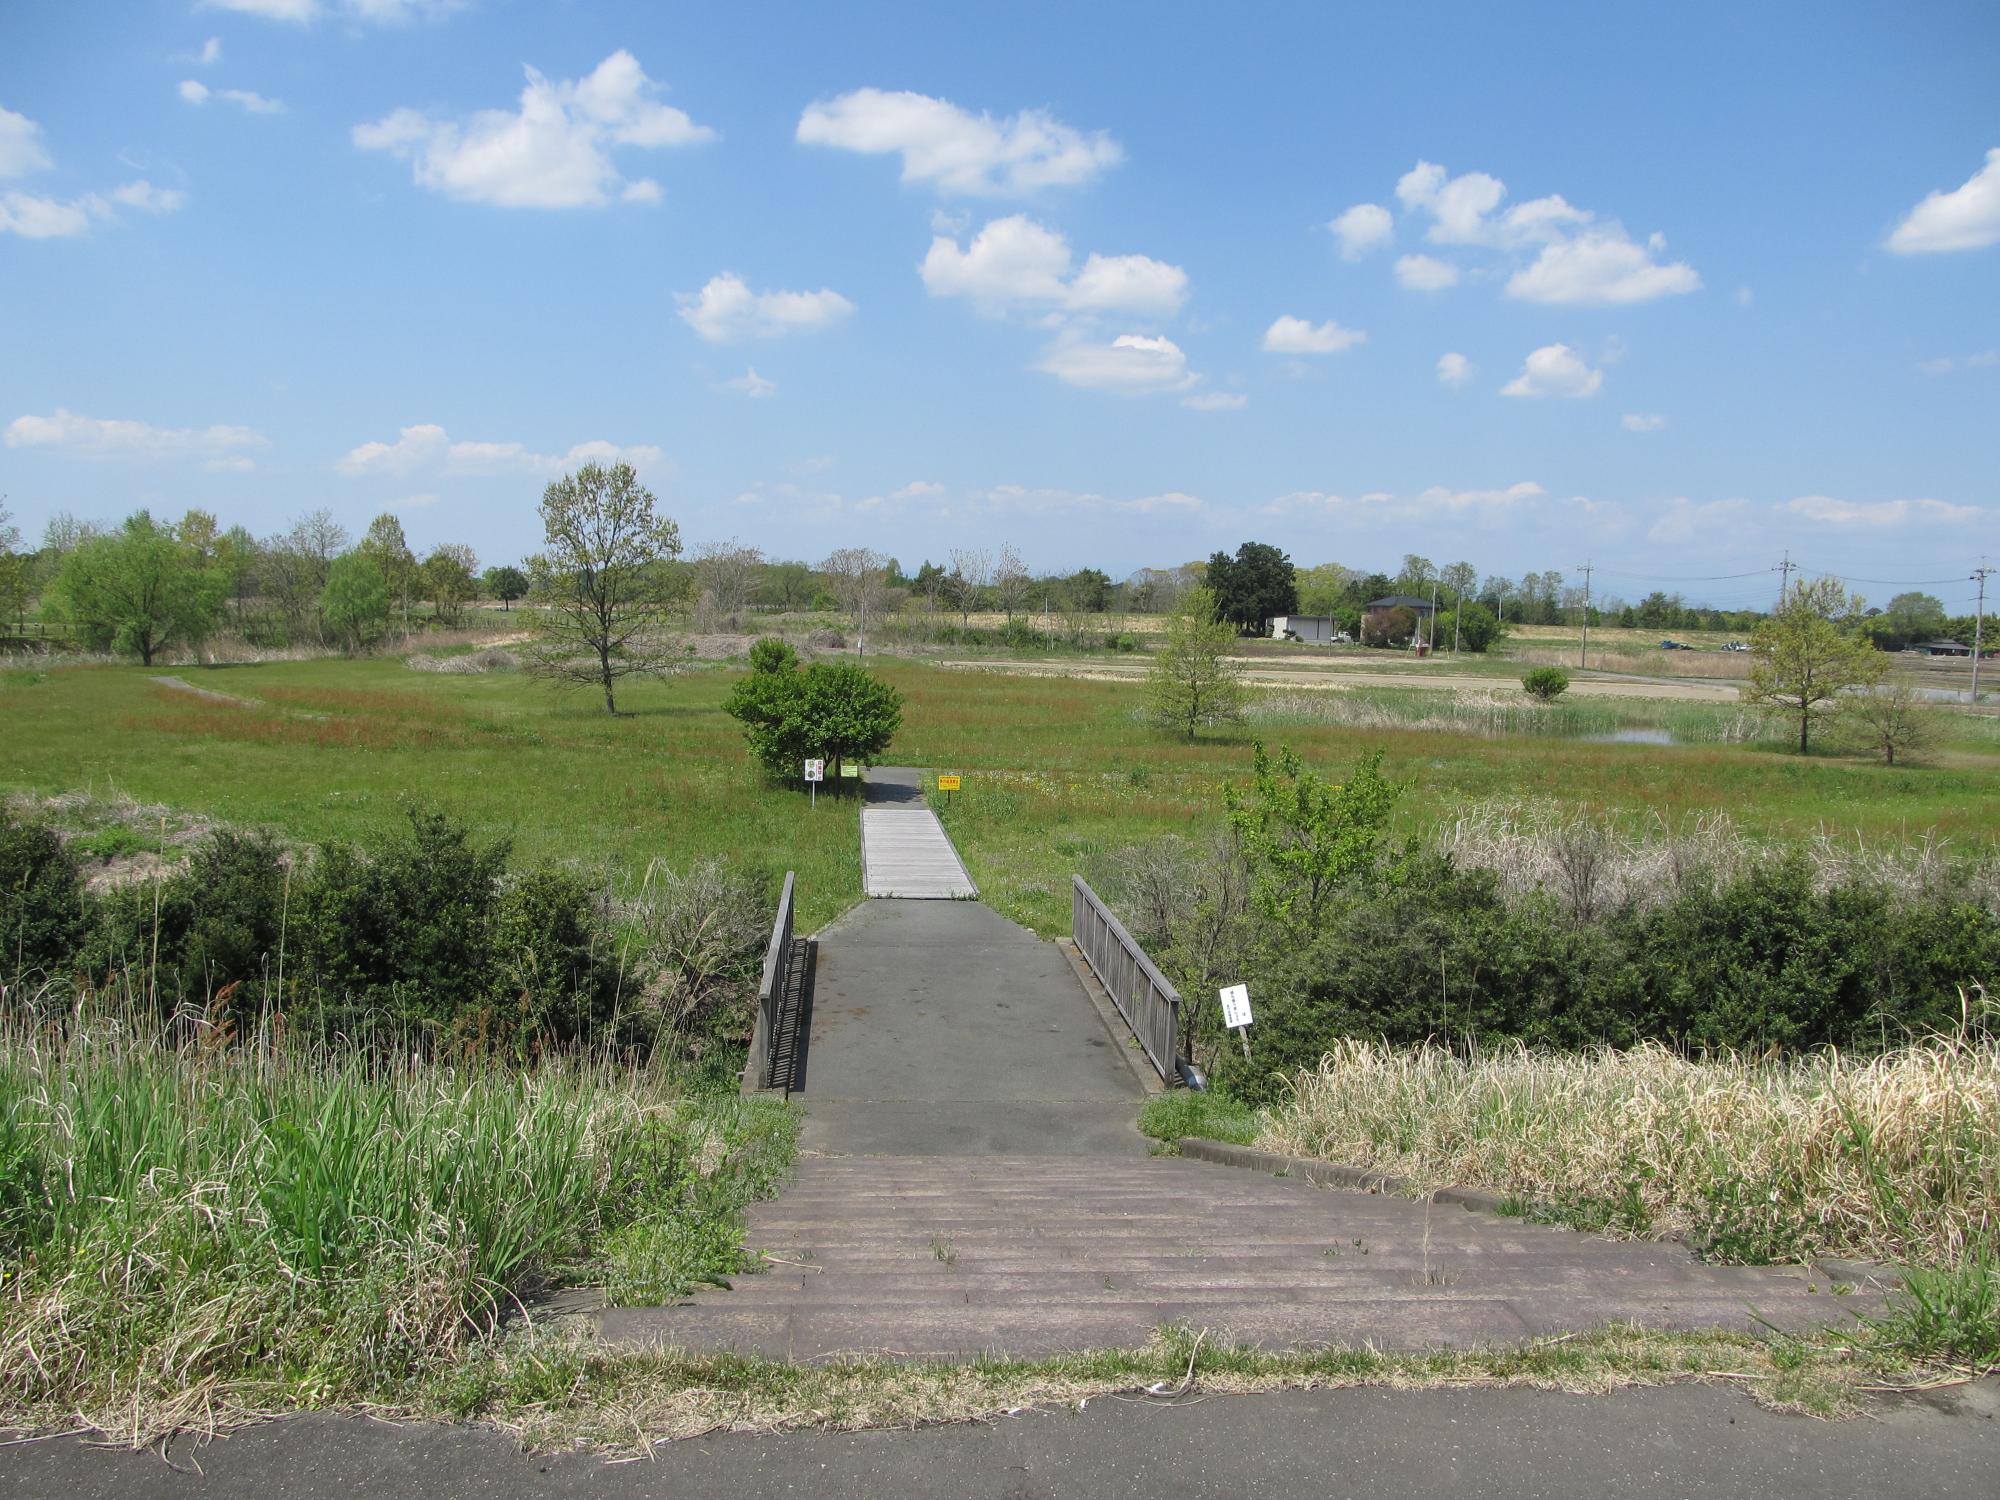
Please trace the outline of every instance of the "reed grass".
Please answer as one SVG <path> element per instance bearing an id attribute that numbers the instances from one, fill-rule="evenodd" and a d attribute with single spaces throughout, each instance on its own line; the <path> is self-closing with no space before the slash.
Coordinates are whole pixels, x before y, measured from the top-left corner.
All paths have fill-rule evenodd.
<path id="1" fill-rule="evenodd" d="M 1678 1233 L 1723 1260 L 1770 1261 L 1833 1255 L 1946 1268 L 1981 1262 L 2000 1242 L 2000 1040 L 1971 1030 L 1861 1060 L 1830 1050 L 1786 1059 L 1729 1056 L 1693 1059 L 1659 1046 L 1553 1055 L 1515 1048 L 1462 1055 L 1434 1046 L 1403 1050 L 1347 1039 L 1291 1082 L 1290 1098 L 1267 1113 L 1257 1144 L 1288 1153 L 1378 1168 L 1431 1188 L 1455 1183 L 1492 1189 L 1567 1222 L 1637 1234 Z"/>
<path id="2" fill-rule="evenodd" d="M 0 1028 L 0 1422 L 23 1425 L 74 1414 L 109 1432 L 163 1433 L 216 1413 L 376 1399 L 422 1382 L 488 1342 L 545 1287 L 602 1282 L 625 1301 L 667 1297 L 740 1268 L 740 1207 L 773 1188 L 792 1151 L 793 1121 L 781 1104 L 681 1093 L 669 1071 L 589 1058 L 551 1058 L 530 1074 L 464 1061 L 288 1045 L 271 1036 L 241 1040 L 195 1026 L 166 1039 L 141 1033 L 127 1017 L 70 1016 Z"/>

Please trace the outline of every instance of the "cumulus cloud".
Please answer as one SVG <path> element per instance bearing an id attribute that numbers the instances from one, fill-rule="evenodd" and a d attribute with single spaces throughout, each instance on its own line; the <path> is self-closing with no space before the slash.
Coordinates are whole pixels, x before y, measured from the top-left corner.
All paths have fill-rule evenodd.
<path id="1" fill-rule="evenodd" d="M 1984 166 L 1956 190 L 1930 192 L 1900 223 L 1887 240 L 1890 250 L 1907 255 L 1981 249 L 2000 242 L 2000 146 L 1988 150 Z"/>
<path id="2" fill-rule="evenodd" d="M 2000 350 L 1989 349 L 1966 355 L 1936 358 L 1920 361 L 1917 367 L 1922 374 L 1934 377 L 1958 373 L 1969 370 L 2000 366 Z"/>
<path id="3" fill-rule="evenodd" d="M 747 368 L 745 374 L 723 382 L 721 388 L 754 399 L 768 398 L 777 392 L 777 383 L 760 376 L 752 366 Z"/>
<path id="4" fill-rule="evenodd" d="M 1247 406 L 1248 398 L 1245 394 L 1215 391 L 1188 395 L 1183 397 L 1180 404 L 1187 409 L 1208 413 L 1241 410 Z"/>
<path id="5" fill-rule="evenodd" d="M 1043 110 L 1029 110 L 999 119 L 984 113 L 975 115 L 946 100 L 911 92 L 864 88 L 807 106 L 795 130 L 798 142 L 872 154 L 897 154 L 902 158 L 902 180 L 958 196 L 1023 196 L 1042 188 L 1085 184 L 1122 160 L 1123 150 L 1107 132 L 1079 132 Z"/>
<path id="6" fill-rule="evenodd" d="M 1328 223 L 1327 227 L 1337 239 L 1343 259 L 1359 260 L 1372 251 L 1387 245 L 1393 238 L 1393 217 L 1386 208 L 1371 202 L 1353 206 Z"/>
<path id="7" fill-rule="evenodd" d="M 198 80 L 188 79 L 178 84 L 178 94 L 183 101 L 193 105 L 203 105 L 213 98 L 235 105 L 252 114 L 275 114 L 284 112 L 285 106 L 281 101 L 263 96 L 253 91 L 229 88 L 212 89 Z"/>
<path id="8" fill-rule="evenodd" d="M 417 20 L 439 18 L 463 7 L 467 0 L 200 0 L 201 8 L 229 11 L 278 22 L 305 26 L 330 14 L 338 14 L 352 22 L 396 26 Z M 213 38 L 208 46 L 220 49 Z"/>
<path id="9" fill-rule="evenodd" d="M 1072 277 L 1072 253 L 1065 237 L 1022 214 L 990 221 L 963 249 L 952 236 L 936 235 L 919 271 L 931 296 L 963 296 L 990 313 L 1021 308 L 1168 316 L 1179 310 L 1188 293 L 1188 277 L 1182 268 L 1141 255 L 1106 256 L 1093 253 Z"/>
<path id="10" fill-rule="evenodd" d="M 184 205 L 187 196 L 179 190 L 160 188 L 142 179 L 102 192 L 65 199 L 15 190 L 0 191 L 0 234 L 11 233 L 30 240 L 81 235 L 96 223 L 116 220 L 120 207 L 156 214 L 172 213 Z M 42 142 L 41 126 L 25 116 L 0 107 L 0 181 L 49 169 L 54 163 Z"/>
<path id="11" fill-rule="evenodd" d="M 1290 315 L 1280 315 L 1263 335 L 1262 348 L 1265 352 L 1296 355 L 1338 353 L 1364 342 L 1368 335 L 1363 331 L 1344 328 L 1332 320 L 1316 325 L 1305 319 Z"/>
<path id="12" fill-rule="evenodd" d="M 225 425 L 171 428 L 134 420 L 93 418 L 59 408 L 50 416 L 24 415 L 13 420 L 2 434 L 6 447 L 45 450 L 72 457 L 134 461 L 199 460 L 211 469 L 244 469 L 252 466 L 246 452 L 268 447 L 268 440 L 250 427 Z"/>
<path id="13" fill-rule="evenodd" d="M 632 53 L 620 49 L 582 79 L 551 81 L 530 66 L 518 111 L 481 110 L 461 123 L 402 107 L 375 122 L 354 126 L 352 136 L 358 149 L 384 151 L 411 163 L 414 182 L 459 200 L 504 207 L 559 208 L 599 206 L 617 199 L 630 202 L 659 201 L 659 185 L 648 179 L 626 180 L 612 156 L 621 148 L 648 150 L 691 145 L 714 139 L 716 133 L 658 98 L 662 87 L 646 75 Z"/>
<path id="14" fill-rule="evenodd" d="M 42 142 L 42 129 L 38 123 L 21 114 L 0 107 L 0 179 L 22 176 L 49 168 L 54 163 Z"/>
<path id="15" fill-rule="evenodd" d="M 1876 502 L 1856 502 L 1820 495 L 1799 496 L 1785 503 L 1782 509 L 1809 522 L 1838 528 L 1855 529 L 1882 529 L 1925 524 L 1963 524 L 1980 518 L 1983 513 L 1978 506 L 1953 504 L 1935 499 L 1894 499 Z"/>
<path id="16" fill-rule="evenodd" d="M 812 292 L 779 291 L 755 292 L 738 276 L 727 271 L 712 278 L 698 293 L 678 293 L 679 316 L 707 342 L 724 343 L 749 338 L 768 338 L 794 332 L 815 331 L 847 318 L 855 311 L 853 302 L 828 288 Z"/>
<path id="17" fill-rule="evenodd" d="M 1204 500 L 1188 492 L 1168 491 L 1132 498 L 1116 498 L 1089 491 L 1074 491 L 1056 487 L 1033 487 L 1005 484 L 975 492 L 969 497 L 976 506 L 998 512 L 1021 513 L 1042 513 L 1078 511 L 1148 515 L 1197 513 L 1208 509 Z"/>
<path id="18" fill-rule="evenodd" d="M 1521 374 L 1502 388 L 1501 394 L 1513 397 L 1535 398 L 1554 397 L 1579 398 L 1595 396 L 1602 387 L 1603 371 L 1590 368 L 1576 352 L 1563 343 L 1537 348 L 1527 356 Z"/>
<path id="19" fill-rule="evenodd" d="M 1664 430 L 1669 423 L 1664 415 L 1654 414 L 1628 413 L 1621 417 L 1621 425 L 1624 430 L 1636 433 L 1650 433 Z"/>
<path id="20" fill-rule="evenodd" d="M 1457 284 L 1461 278 L 1460 270 L 1450 263 L 1427 255 L 1414 254 L 1401 257 L 1395 262 L 1394 270 L 1398 282 L 1407 289 L 1429 291 L 1445 289 Z"/>
<path id="21" fill-rule="evenodd" d="M 529 475 L 553 478 L 591 461 L 602 464 L 625 462 L 640 470 L 660 468 L 666 458 L 659 448 L 649 445 L 622 446 L 599 440 L 577 444 L 562 454 L 540 454 L 517 442 L 452 441 L 444 428 L 435 424 L 418 424 L 402 428 L 395 443 L 372 441 L 353 448 L 336 466 L 341 473 L 355 477 L 386 475 L 399 477 L 419 472 L 437 472 L 453 476 Z"/>
<path id="22" fill-rule="evenodd" d="M 1463 353 L 1447 352 L 1438 359 L 1436 366 L 1437 379 L 1442 383 L 1453 388 L 1461 387 L 1471 380 L 1476 373 L 1476 366 Z"/>
<path id="23" fill-rule="evenodd" d="M 1574 205 L 1556 193 L 1505 207 L 1507 188 L 1499 178 L 1477 170 L 1453 176 L 1440 164 L 1421 161 L 1397 182 L 1396 197 L 1406 213 L 1429 221 L 1424 236 L 1432 245 L 1501 254 L 1517 266 L 1506 285 L 1507 295 L 1540 302 L 1615 305 L 1692 292 L 1702 285 L 1698 274 L 1686 262 L 1664 262 L 1665 240 L 1656 234 L 1640 243 L 1619 224 Z M 1412 290 L 1435 290 L 1457 283 L 1462 273 L 1457 264 L 1431 256 L 1405 256 L 1396 263 L 1398 281 Z"/>
<path id="24" fill-rule="evenodd" d="M 1039 368 L 1072 385 L 1124 395 L 1166 393 L 1190 390 L 1198 378 L 1190 372 L 1184 352 L 1168 338 L 1123 334 L 1108 344 L 1078 341 L 1060 344 L 1045 355 Z"/>

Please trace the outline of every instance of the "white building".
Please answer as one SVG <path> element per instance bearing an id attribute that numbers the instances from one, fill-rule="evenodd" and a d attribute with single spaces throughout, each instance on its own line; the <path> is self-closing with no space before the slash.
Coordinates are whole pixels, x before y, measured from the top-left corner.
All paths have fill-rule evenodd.
<path id="1" fill-rule="evenodd" d="M 1271 625 L 1271 639 L 1293 638 L 1306 643 L 1329 644 L 1346 639 L 1331 617 L 1297 616 L 1278 616 L 1273 618 Z"/>

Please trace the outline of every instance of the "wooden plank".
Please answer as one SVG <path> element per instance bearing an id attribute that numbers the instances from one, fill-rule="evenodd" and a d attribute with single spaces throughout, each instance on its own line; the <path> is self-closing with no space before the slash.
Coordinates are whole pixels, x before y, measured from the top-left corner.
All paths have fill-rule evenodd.
<path id="1" fill-rule="evenodd" d="M 975 899 L 978 892 L 934 813 L 926 809 L 896 808 L 864 808 L 861 814 L 865 892 L 867 896 L 925 899 Z"/>

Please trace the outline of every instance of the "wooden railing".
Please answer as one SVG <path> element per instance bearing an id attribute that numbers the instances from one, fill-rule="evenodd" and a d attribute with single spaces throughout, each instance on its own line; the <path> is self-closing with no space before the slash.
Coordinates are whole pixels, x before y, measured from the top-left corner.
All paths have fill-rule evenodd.
<path id="1" fill-rule="evenodd" d="M 745 1090 L 760 1090 L 777 1086 L 773 1075 L 780 1039 L 780 1014 L 786 993 L 793 948 L 795 874 L 787 871 L 761 978 L 753 1034 L 744 1076 Z"/>
<path id="2" fill-rule="evenodd" d="M 1176 1060 L 1180 998 L 1175 988 L 1160 972 L 1110 910 L 1080 876 L 1073 876 L 1072 939 L 1164 1081 L 1171 1085 L 1179 1081 Z"/>

